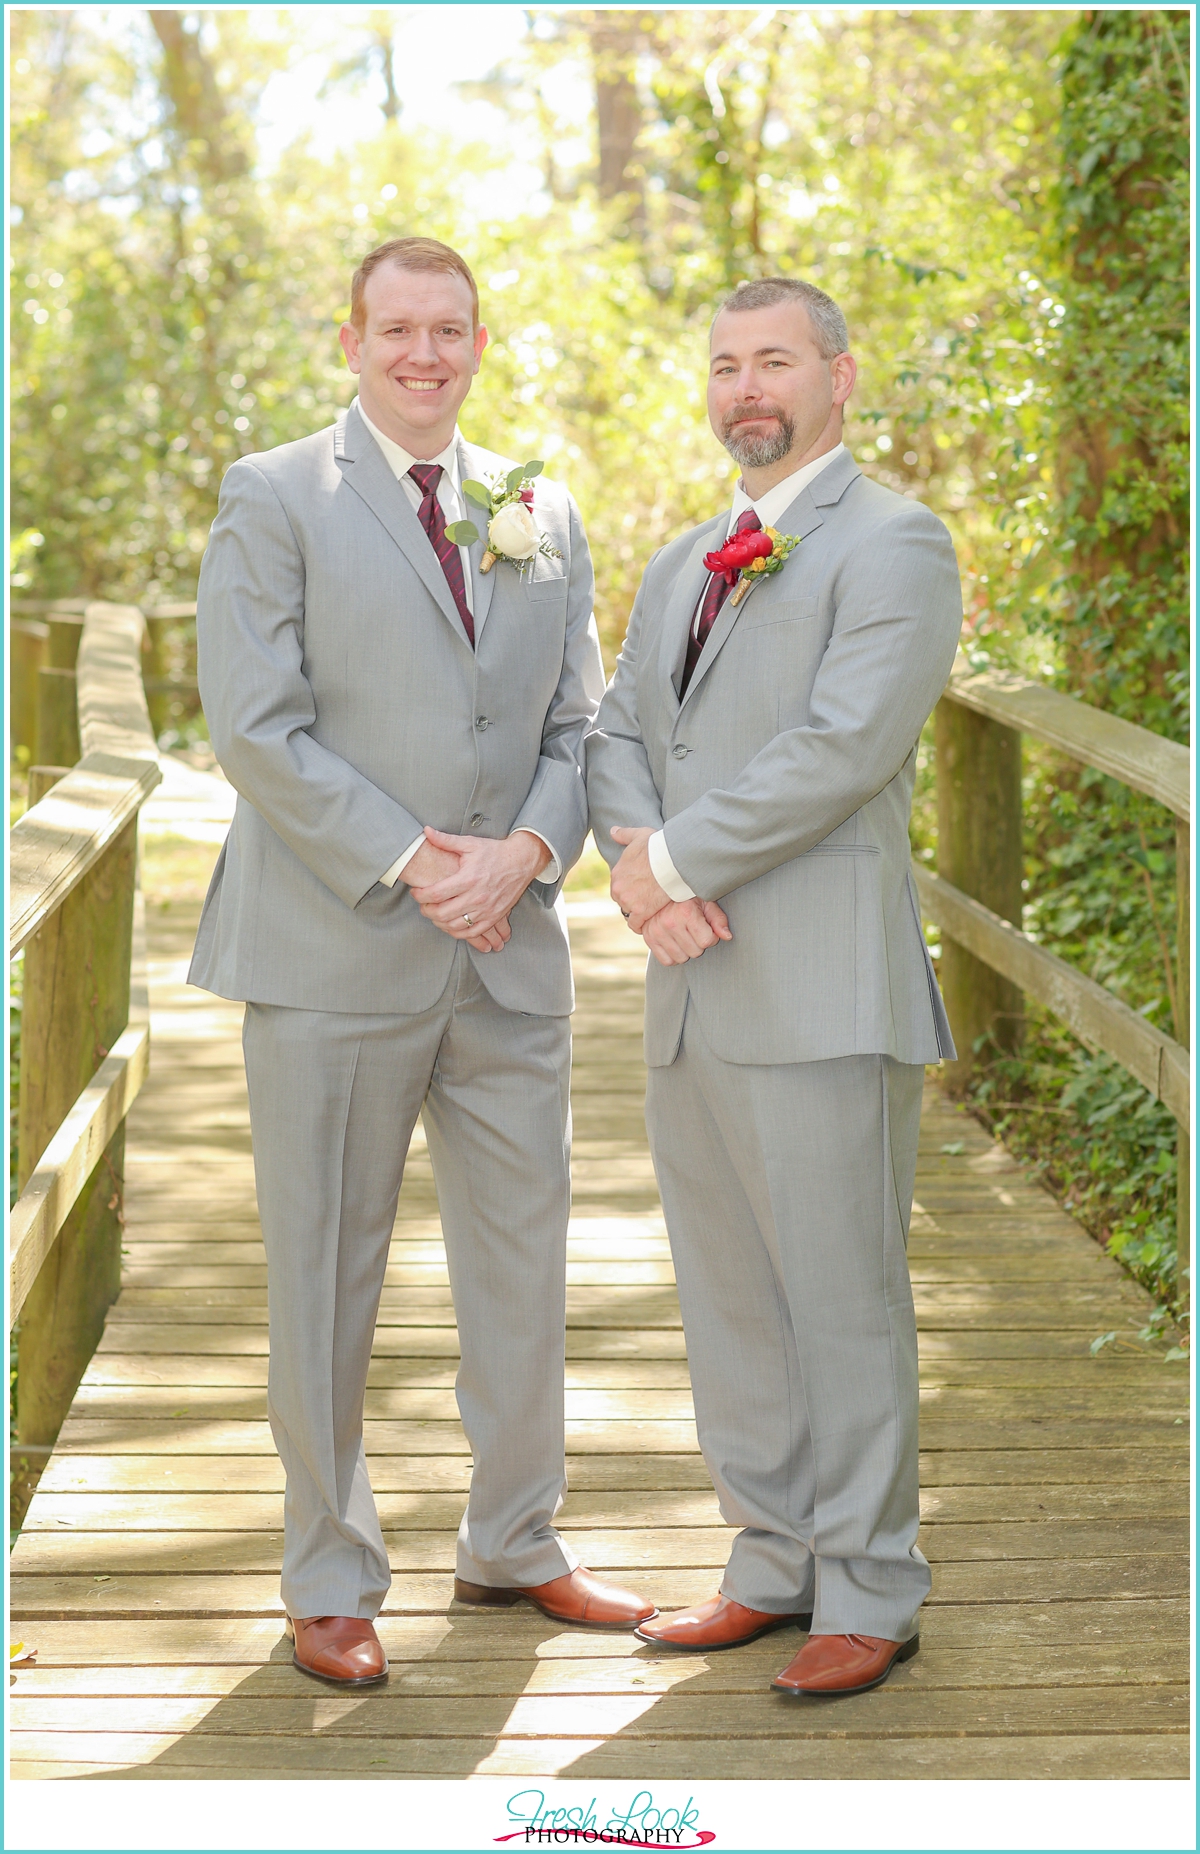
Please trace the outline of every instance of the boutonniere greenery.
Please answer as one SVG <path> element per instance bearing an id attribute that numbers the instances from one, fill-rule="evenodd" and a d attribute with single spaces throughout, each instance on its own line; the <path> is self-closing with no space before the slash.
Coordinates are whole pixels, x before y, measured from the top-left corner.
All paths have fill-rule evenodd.
<path id="1" fill-rule="evenodd" d="M 513 566 L 521 574 L 539 552 L 547 558 L 561 558 L 560 551 L 539 533 L 532 514 L 534 496 L 533 481 L 543 470 L 543 462 L 535 460 L 497 475 L 490 486 L 474 480 L 465 480 L 462 487 L 464 498 L 484 511 L 487 517 L 487 546 L 480 563 L 480 572 L 488 573 L 497 560 Z M 472 520 L 463 520 L 446 526 L 446 535 L 456 545 L 468 546 L 479 540 L 479 530 Z"/>
<path id="2" fill-rule="evenodd" d="M 710 573 L 722 573 L 728 586 L 733 587 L 731 604 L 736 607 L 763 577 L 779 572 L 793 550 L 799 545 L 801 537 L 781 534 L 772 527 L 733 535 L 720 550 L 705 554 L 703 564 Z"/>

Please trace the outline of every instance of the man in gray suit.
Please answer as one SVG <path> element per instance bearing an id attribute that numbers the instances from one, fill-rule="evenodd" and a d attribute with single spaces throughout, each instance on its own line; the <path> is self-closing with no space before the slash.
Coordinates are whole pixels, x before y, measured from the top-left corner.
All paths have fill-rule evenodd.
<path id="1" fill-rule="evenodd" d="M 586 541 L 570 495 L 539 476 L 532 503 L 533 530 L 547 540 L 519 572 L 503 560 L 484 570 L 485 535 L 462 546 L 463 482 L 491 482 L 509 463 L 462 441 L 455 424 L 486 345 L 474 282 L 462 257 L 432 240 L 398 239 L 370 253 L 356 273 L 342 344 L 360 395 L 334 427 L 230 467 L 200 577 L 197 614 L 201 691 L 217 757 L 240 797 L 206 902 L 190 976 L 195 984 L 246 1003 L 244 1042 L 261 1224 L 269 1263 L 270 1422 L 287 1474 L 282 1590 L 298 1667 L 344 1686 L 384 1679 L 388 1665 L 372 1624 L 390 1585 L 389 1565 L 365 1466 L 362 1425 L 367 1370 L 403 1167 L 417 1114 L 424 1113 L 463 1355 L 455 1389 L 475 1465 L 457 1550 L 457 1598 L 506 1606 L 526 1596 L 557 1620 L 629 1628 L 655 1609 L 587 1573 L 552 1525 L 565 1490 L 563 1407 L 571 973 L 559 888 L 586 835 L 583 739 L 603 686 Z"/>
<path id="2" fill-rule="evenodd" d="M 800 1653 L 774 1684 L 796 1694 L 863 1691 L 917 1649 L 917 1612 L 929 1589 L 929 1569 L 918 1547 L 917 1344 L 905 1248 L 914 1178 L 924 1065 L 953 1051 L 921 929 L 906 837 L 918 737 L 951 668 L 962 614 L 957 567 L 947 530 L 926 508 L 865 478 L 841 441 L 843 409 L 856 379 L 843 314 L 823 292 L 793 279 L 745 284 L 725 303 L 713 326 L 708 409 L 714 431 L 743 469 L 732 508 L 656 553 L 642 581 L 619 662 L 586 747 L 592 826 L 613 867 L 612 894 L 652 950 L 646 997 L 647 1121 L 678 1277 L 701 1445 L 735 1541 L 718 1597 L 637 1633 L 653 1643 L 700 1650 L 732 1646 L 792 1621 L 812 1630 Z M 750 573 L 714 559 L 733 534 L 761 539 L 764 529 L 799 541 L 782 566 Z"/>

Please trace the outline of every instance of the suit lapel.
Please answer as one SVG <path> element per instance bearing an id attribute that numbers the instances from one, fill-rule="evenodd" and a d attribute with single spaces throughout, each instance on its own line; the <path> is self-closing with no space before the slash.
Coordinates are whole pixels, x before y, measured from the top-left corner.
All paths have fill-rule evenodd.
<path id="1" fill-rule="evenodd" d="M 481 561 L 487 548 L 486 517 L 483 510 L 463 499 L 467 519 L 472 520 L 480 533 L 480 538 L 469 546 L 468 552 L 471 564 L 471 602 L 477 643 L 486 621 L 492 598 L 497 568 L 493 566 L 487 575 L 481 573 Z M 460 484 L 469 479 L 485 482 L 495 471 L 481 460 L 464 441 L 460 441 L 457 452 Z"/>
<path id="2" fill-rule="evenodd" d="M 354 405 L 340 416 L 335 429 L 335 458 L 347 483 L 369 507 L 420 578 L 465 648 L 471 649 L 441 565 L 431 543 L 407 497 L 360 417 Z"/>
<path id="3" fill-rule="evenodd" d="M 670 698 L 679 706 L 678 690 L 686 658 L 688 639 L 697 604 L 707 584 L 709 575 L 703 565 L 704 555 L 720 543 L 728 518 L 727 510 L 702 528 L 677 578 L 664 615 L 662 656 L 666 683 Z"/>

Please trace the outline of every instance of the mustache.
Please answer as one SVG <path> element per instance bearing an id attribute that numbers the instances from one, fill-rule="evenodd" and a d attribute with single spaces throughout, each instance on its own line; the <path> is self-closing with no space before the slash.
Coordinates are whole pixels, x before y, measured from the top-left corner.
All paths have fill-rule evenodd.
<path id="1" fill-rule="evenodd" d="M 746 421 L 776 418 L 786 430 L 791 422 L 781 407 L 765 402 L 758 405 L 735 403 L 726 414 L 721 426 L 722 438 L 728 438 L 738 424 Z"/>

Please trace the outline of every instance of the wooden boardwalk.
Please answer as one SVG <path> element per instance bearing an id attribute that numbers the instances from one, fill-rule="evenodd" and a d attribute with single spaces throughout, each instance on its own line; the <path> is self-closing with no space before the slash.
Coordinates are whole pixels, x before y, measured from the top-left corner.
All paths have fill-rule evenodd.
<path id="1" fill-rule="evenodd" d="M 766 1685 L 799 1644 L 793 1630 L 712 1658 L 659 1655 L 625 1637 L 563 1630 L 530 1610 L 485 1615 L 460 1611 L 450 1600 L 454 1539 L 470 1465 L 453 1398 L 456 1340 L 428 1158 L 416 1145 L 404 1186 L 367 1395 L 367 1446 L 395 1575 L 380 1631 L 394 1668 L 386 1690 L 352 1697 L 317 1687 L 293 1670 L 280 1626 L 281 1476 L 266 1421 L 266 1274 L 256 1223 L 238 1008 L 185 989 L 196 907 L 152 908 L 153 1076 L 130 1120 L 126 1283 L 31 1508 L 12 1561 L 15 1632 L 39 1653 L 12 1690 L 12 1775 L 65 1778 L 366 1778 L 554 1775 L 583 1778 L 1182 1778 L 1188 1776 L 1186 1374 L 1136 1343 L 1150 1303 L 970 1119 L 928 1092 L 910 1252 L 922 1335 L 922 1543 L 935 1571 L 919 1656 L 874 1693 L 838 1703 L 792 1702 Z M 682 1330 L 641 1117 L 641 949 L 604 903 L 572 906 L 580 1005 L 576 1019 L 575 1190 L 568 1296 L 568 1501 L 561 1517 L 586 1563 L 627 1577 L 668 1609 L 713 1593 L 729 1542 L 695 1441 Z M 1114 1327 L 1130 1340 L 1092 1359 L 1088 1341 Z"/>

